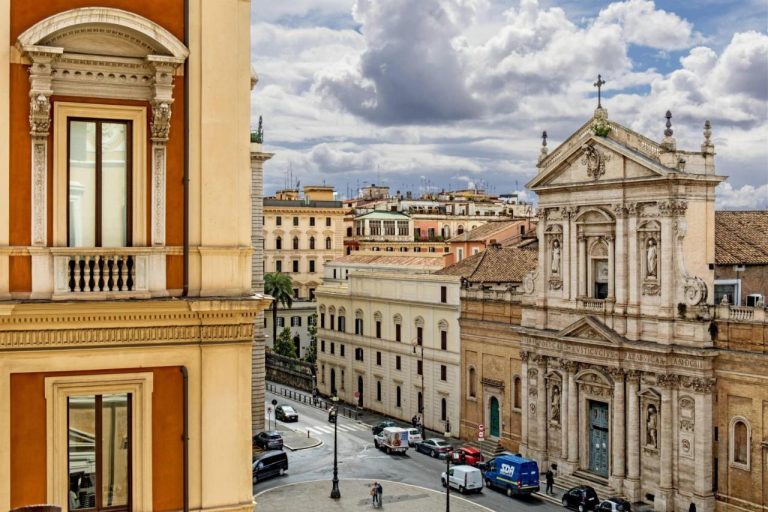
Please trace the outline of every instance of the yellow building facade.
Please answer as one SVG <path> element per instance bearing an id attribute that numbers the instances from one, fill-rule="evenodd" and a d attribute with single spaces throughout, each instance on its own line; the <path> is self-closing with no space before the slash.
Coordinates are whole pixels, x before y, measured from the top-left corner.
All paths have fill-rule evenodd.
<path id="1" fill-rule="evenodd" d="M 252 510 L 251 459 L 251 353 L 255 318 L 269 301 L 251 291 L 250 118 L 250 3 L 246 1 L 108 0 L 89 2 L 0 0 L 0 165 L 0 510 L 46 502 L 66 509 L 157 510 Z"/>

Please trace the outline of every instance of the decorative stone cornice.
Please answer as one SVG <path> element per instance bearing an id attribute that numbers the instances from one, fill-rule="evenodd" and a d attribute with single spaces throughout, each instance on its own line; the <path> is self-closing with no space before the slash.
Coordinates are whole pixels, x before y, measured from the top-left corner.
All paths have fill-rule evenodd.
<path id="1" fill-rule="evenodd" d="M 695 377 L 681 376 L 679 380 L 680 386 L 687 389 L 691 389 L 696 392 L 701 393 L 711 393 L 713 390 L 716 383 L 716 378 L 700 377 Z"/>
<path id="2" fill-rule="evenodd" d="M 671 389 L 676 388 L 679 384 L 680 380 L 679 376 L 672 374 L 663 374 L 657 376 L 657 383 L 659 387 L 666 389 Z"/>
<path id="3" fill-rule="evenodd" d="M 637 383 L 641 382 L 640 381 L 641 373 L 639 370 L 628 370 L 626 373 L 626 378 L 628 382 Z"/>
<path id="4" fill-rule="evenodd" d="M 498 388 L 503 390 L 505 386 L 504 381 L 495 379 L 487 378 L 483 377 L 485 378 L 481 378 L 481 384 L 491 387 L 493 387 Z"/>
<path id="5" fill-rule="evenodd" d="M 683 215 L 687 209 L 687 201 L 683 200 L 667 200 L 667 201 L 658 202 L 658 206 L 660 214 L 665 217 L 669 217 Z"/>
<path id="6" fill-rule="evenodd" d="M 577 371 L 579 367 L 579 365 L 577 361 L 562 359 L 560 365 L 561 363 L 561 368 L 568 373 L 573 373 Z"/>
<path id="7" fill-rule="evenodd" d="M 520 360 L 523 362 L 527 362 L 528 361 L 531 354 L 530 352 L 523 350 L 522 349 L 519 353 Z"/>

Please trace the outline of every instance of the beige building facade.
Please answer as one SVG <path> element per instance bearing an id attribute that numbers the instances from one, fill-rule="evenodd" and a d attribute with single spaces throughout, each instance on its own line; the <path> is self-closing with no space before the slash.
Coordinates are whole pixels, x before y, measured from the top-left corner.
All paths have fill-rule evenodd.
<path id="1" fill-rule="evenodd" d="M 249 154 L 250 58 L 250 2 L 225 0 L 213 4 L 199 0 L 65 2 L 0 1 L 0 247 L 0 510 L 43 503 L 67 509 L 240 511 L 253 510 L 251 470 L 251 357 L 255 318 L 270 301 L 252 291 L 251 207 Z"/>
<path id="2" fill-rule="evenodd" d="M 454 437 L 458 434 L 460 385 L 459 340 L 459 279 L 454 276 L 439 276 L 432 273 L 442 267 L 441 257 L 408 257 L 370 254 L 346 256 L 328 265 L 323 285 L 318 290 L 318 388 L 323 394 L 333 395 L 335 390 L 342 400 L 408 422 L 414 415 L 421 415 L 426 428 L 440 432 L 450 431 Z"/>

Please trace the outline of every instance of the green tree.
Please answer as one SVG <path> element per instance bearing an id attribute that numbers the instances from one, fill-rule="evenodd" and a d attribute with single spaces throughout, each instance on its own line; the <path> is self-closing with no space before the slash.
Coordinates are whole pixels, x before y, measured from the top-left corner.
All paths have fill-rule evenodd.
<path id="1" fill-rule="evenodd" d="M 277 342 L 277 317 L 278 305 L 286 306 L 291 309 L 292 303 L 292 281 L 289 275 L 278 272 L 273 273 L 267 273 L 265 276 L 265 286 L 264 284 L 265 293 L 273 297 L 272 308 L 273 342 Z"/>
<path id="2" fill-rule="evenodd" d="M 273 346 L 273 350 L 276 354 L 292 358 L 297 358 L 296 349 L 292 339 L 293 335 L 291 329 L 288 327 L 284 327 L 277 338 L 276 338 Z"/>
<path id="3" fill-rule="evenodd" d="M 305 360 L 310 363 L 314 364 L 316 362 L 317 348 L 317 313 L 312 313 L 314 314 L 310 317 L 310 321 L 308 326 L 309 342 L 309 346 L 306 351 Z"/>

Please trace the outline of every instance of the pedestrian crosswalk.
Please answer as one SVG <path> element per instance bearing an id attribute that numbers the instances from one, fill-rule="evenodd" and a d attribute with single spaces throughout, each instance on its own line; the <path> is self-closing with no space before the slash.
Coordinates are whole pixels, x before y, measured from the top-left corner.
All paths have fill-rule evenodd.
<path id="1" fill-rule="evenodd" d="M 337 428 L 339 432 L 369 431 L 369 426 L 354 423 L 339 423 Z M 326 425 L 317 425 L 302 427 L 301 428 L 309 430 L 316 435 L 329 434 L 333 434 L 334 430 L 333 424 Z"/>

